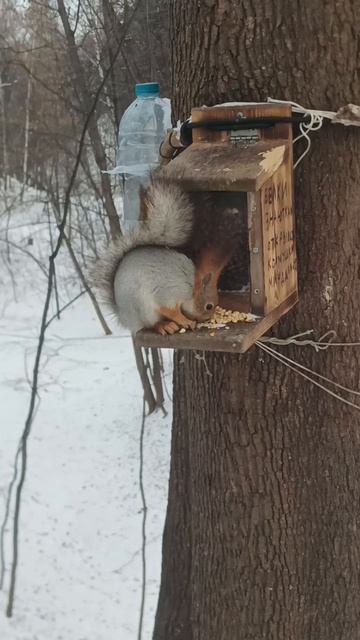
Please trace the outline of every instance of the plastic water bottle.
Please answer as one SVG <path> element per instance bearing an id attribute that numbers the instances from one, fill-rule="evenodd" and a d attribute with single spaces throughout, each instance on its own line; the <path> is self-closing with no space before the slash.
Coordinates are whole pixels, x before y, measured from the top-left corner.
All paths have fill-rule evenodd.
<path id="1" fill-rule="evenodd" d="M 136 100 L 132 102 L 123 115 L 120 123 L 118 137 L 118 151 L 116 173 L 120 174 L 122 179 L 124 200 L 123 205 L 124 217 L 123 226 L 125 231 L 130 230 L 136 223 L 139 217 L 140 202 L 139 197 L 140 185 L 145 186 L 149 182 L 150 172 L 159 165 L 159 151 L 160 145 L 165 136 L 167 129 L 171 127 L 171 107 L 170 100 L 166 98 L 160 98 L 159 83 L 136 84 L 135 89 Z"/>

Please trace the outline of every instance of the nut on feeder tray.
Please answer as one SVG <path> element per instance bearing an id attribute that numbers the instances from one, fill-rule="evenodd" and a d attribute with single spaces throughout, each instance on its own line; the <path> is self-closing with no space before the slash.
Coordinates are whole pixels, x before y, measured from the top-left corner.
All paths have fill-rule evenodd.
<path id="1" fill-rule="evenodd" d="M 192 143 L 160 171 L 163 180 L 177 184 L 189 194 L 195 207 L 195 224 L 200 224 L 201 232 L 195 235 L 205 246 L 219 238 L 219 256 L 227 249 L 221 242 L 223 224 L 229 232 L 229 225 L 233 225 L 232 242 L 219 282 L 219 305 L 212 320 L 199 324 L 195 330 L 163 336 L 149 330 L 141 330 L 136 335 L 136 345 L 169 348 L 207 350 L 243 353 L 262 335 L 293 307 L 298 300 L 297 271 L 293 198 L 293 172 L 291 106 L 281 103 L 237 104 L 238 105 L 194 108 L 191 115 L 192 131 Z M 241 123 L 242 118 L 255 118 L 253 128 L 230 127 L 232 122 Z M 259 118 L 274 120 L 271 126 L 255 128 Z M 188 248 L 188 255 L 201 251 L 201 246 Z M 229 323 L 229 317 L 237 320 Z"/>

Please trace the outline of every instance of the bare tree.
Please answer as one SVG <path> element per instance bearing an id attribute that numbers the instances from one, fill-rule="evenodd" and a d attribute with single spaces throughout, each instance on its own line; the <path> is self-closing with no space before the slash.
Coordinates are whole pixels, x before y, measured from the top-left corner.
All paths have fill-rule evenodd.
<path id="1" fill-rule="evenodd" d="M 119 220 L 112 196 L 111 185 L 109 176 L 106 172 L 107 168 L 106 156 L 104 147 L 102 143 L 97 121 L 97 113 L 95 111 L 89 123 L 89 134 L 96 162 L 101 174 L 101 182 L 102 192 L 104 199 L 104 204 L 109 220 L 111 232 L 114 238 L 121 233 Z M 78 92 L 81 106 L 84 114 L 88 113 L 91 106 L 91 95 L 88 90 L 84 73 L 75 39 L 74 31 L 71 29 L 67 12 L 63 0 L 57 0 L 58 9 L 64 30 L 71 64 L 72 74 L 71 78 L 74 90 Z"/>

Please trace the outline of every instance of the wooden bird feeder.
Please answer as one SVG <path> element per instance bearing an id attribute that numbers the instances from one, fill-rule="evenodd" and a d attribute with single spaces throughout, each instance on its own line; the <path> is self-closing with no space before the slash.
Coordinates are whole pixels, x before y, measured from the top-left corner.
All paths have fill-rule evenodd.
<path id="1" fill-rule="evenodd" d="M 161 171 L 162 176 L 177 183 L 192 195 L 195 202 L 206 194 L 220 215 L 229 210 L 242 226 L 241 247 L 235 253 L 219 282 L 220 307 L 255 314 L 256 321 L 231 324 L 219 329 L 204 328 L 164 337 L 150 330 L 142 330 L 135 336 L 138 346 L 234 352 L 244 353 L 262 335 L 293 307 L 298 299 L 293 192 L 292 123 L 277 123 L 272 127 L 247 130 L 215 130 L 205 127 L 193 128 L 193 142 Z M 240 104 L 192 109 L 192 122 L 197 123 L 273 116 L 291 117 L 290 105 L 272 103 Z"/>

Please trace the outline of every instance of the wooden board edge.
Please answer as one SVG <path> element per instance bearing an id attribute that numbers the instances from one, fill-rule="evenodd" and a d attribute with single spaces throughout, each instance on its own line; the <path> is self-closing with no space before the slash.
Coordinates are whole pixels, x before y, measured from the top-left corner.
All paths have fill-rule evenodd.
<path id="1" fill-rule="evenodd" d="M 263 243 L 262 216 L 261 208 L 260 193 L 247 193 L 248 219 L 248 235 L 250 259 L 250 281 L 251 285 L 250 294 L 250 308 L 252 313 L 263 316 L 265 307 L 265 293 L 264 270 Z"/>
<path id="2" fill-rule="evenodd" d="M 251 346 L 275 324 L 278 320 L 295 306 L 299 300 L 297 288 L 290 295 L 290 296 L 268 314 L 262 318 L 262 319 L 256 326 L 252 332 L 245 337 L 242 343 L 242 348 L 241 353 L 245 353 Z"/>
<path id="3" fill-rule="evenodd" d="M 228 353 L 244 353 L 267 331 L 286 313 L 297 303 L 298 299 L 297 291 L 294 291 L 284 302 L 266 316 L 255 323 L 246 325 L 246 332 L 241 340 L 227 336 L 225 340 L 218 336 L 210 337 L 208 333 L 203 335 L 199 334 L 189 343 L 183 340 L 183 334 L 176 334 L 172 336 L 162 336 L 149 330 L 143 330 L 138 332 L 135 337 L 135 345 L 141 347 L 148 347 L 170 349 L 177 349 L 201 351 L 212 351 Z"/>

